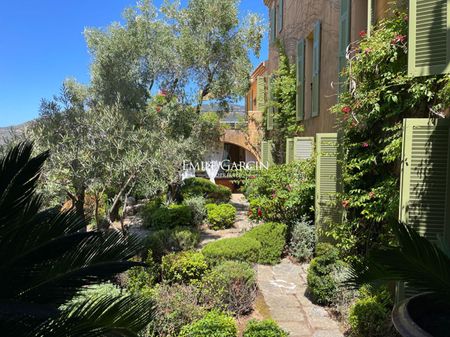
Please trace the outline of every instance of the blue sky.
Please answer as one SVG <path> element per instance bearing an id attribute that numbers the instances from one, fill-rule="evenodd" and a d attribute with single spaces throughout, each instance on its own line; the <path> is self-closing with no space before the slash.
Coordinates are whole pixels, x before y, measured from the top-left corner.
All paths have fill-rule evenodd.
<path id="1" fill-rule="evenodd" d="M 65 78 L 72 77 L 84 83 L 89 83 L 89 70 L 90 58 L 84 38 L 82 33 L 85 27 L 105 27 L 112 22 L 120 20 L 123 9 L 136 4 L 135 0 L 18 0 L 14 1 L 2 1 L 0 5 L 0 71 L 0 127 L 18 124 L 37 117 L 41 98 L 50 98 L 59 92 L 61 84 Z M 259 13 L 267 19 L 266 11 L 262 0 L 241 0 L 241 15 L 245 15 L 250 11 Z M 265 39 L 260 59 L 251 58 L 255 66 L 267 56 L 267 39 Z M 160 4 L 163 0 L 154 0 L 156 4 Z"/>

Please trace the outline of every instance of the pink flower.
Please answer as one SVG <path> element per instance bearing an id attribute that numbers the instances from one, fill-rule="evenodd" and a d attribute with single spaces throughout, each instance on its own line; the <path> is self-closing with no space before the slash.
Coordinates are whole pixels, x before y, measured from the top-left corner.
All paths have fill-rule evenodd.
<path id="1" fill-rule="evenodd" d="M 363 30 L 359 32 L 359 36 L 362 38 L 366 37 L 367 36 L 367 32 Z"/>
<path id="2" fill-rule="evenodd" d="M 363 148 L 368 148 L 369 146 L 370 145 L 366 142 L 363 142 L 362 145 Z"/>
<path id="3" fill-rule="evenodd" d="M 248 179 L 255 179 L 257 177 L 253 175 L 248 177 L 250 178 Z"/>
<path id="4" fill-rule="evenodd" d="M 401 43 L 405 43 L 407 38 L 407 37 L 408 36 L 399 34 L 397 35 L 396 35 L 394 39 L 391 42 L 392 45 L 395 45 Z"/>
<path id="5" fill-rule="evenodd" d="M 164 97 L 168 96 L 167 95 L 167 91 L 163 89 L 161 90 L 160 91 L 158 95 Z"/>
<path id="6" fill-rule="evenodd" d="M 350 106 L 345 106 L 340 110 L 344 113 L 347 114 L 351 112 L 352 110 Z"/>
<path id="7" fill-rule="evenodd" d="M 348 208 L 350 203 L 348 200 L 343 200 L 342 202 L 342 206 L 345 208 Z"/>
<path id="8" fill-rule="evenodd" d="M 272 199 L 275 199 L 277 196 L 277 194 L 275 193 L 272 194 Z"/>

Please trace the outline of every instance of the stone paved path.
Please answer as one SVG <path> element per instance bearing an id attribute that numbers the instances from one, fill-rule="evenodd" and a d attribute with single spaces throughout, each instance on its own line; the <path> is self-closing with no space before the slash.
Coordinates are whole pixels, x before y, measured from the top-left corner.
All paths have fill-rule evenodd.
<path id="1" fill-rule="evenodd" d="M 204 226 L 201 231 L 200 238 L 200 242 L 199 246 L 202 247 L 208 243 L 219 239 L 226 238 L 236 237 L 240 236 L 247 231 L 257 225 L 249 219 L 247 215 L 249 207 L 249 203 L 243 194 L 233 193 L 230 202 L 237 210 L 235 225 L 232 228 L 223 230 L 212 230 Z"/>
<path id="2" fill-rule="evenodd" d="M 331 319 L 327 311 L 322 307 L 313 304 L 305 295 L 307 285 L 306 278 L 307 265 L 296 265 L 285 258 L 280 265 L 272 266 L 257 265 L 258 285 L 270 310 L 271 317 L 284 329 L 290 333 L 290 337 L 343 337 L 337 322 Z"/>

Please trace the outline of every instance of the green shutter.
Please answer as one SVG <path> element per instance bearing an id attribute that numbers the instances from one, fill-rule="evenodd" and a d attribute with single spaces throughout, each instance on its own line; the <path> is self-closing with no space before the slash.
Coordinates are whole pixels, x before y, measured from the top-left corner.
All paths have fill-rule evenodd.
<path id="1" fill-rule="evenodd" d="M 262 141 L 261 144 L 261 161 L 264 166 L 267 166 L 268 164 L 268 156 L 269 158 L 268 149 L 268 142 L 266 141 Z"/>
<path id="2" fill-rule="evenodd" d="M 256 97 L 257 103 L 256 101 L 257 106 L 256 109 L 261 112 L 264 111 L 266 98 L 265 97 L 265 77 L 261 76 L 257 77 L 257 99 Z"/>
<path id="3" fill-rule="evenodd" d="M 337 195 L 340 191 L 341 181 L 338 163 L 338 138 L 336 133 L 316 134 L 317 153 L 316 164 L 316 181 L 315 204 L 315 209 L 316 227 L 320 234 L 324 232 L 330 223 L 340 223 L 342 219 L 341 207 L 340 207 L 337 199 Z"/>
<path id="4" fill-rule="evenodd" d="M 292 138 L 287 138 L 286 141 L 286 164 L 287 164 L 291 163 L 294 159 L 294 139 Z"/>
<path id="5" fill-rule="evenodd" d="M 284 6 L 284 0 L 279 0 L 278 7 L 278 32 L 281 32 L 283 28 L 283 24 Z"/>
<path id="6" fill-rule="evenodd" d="M 375 12 L 376 8 L 376 1 L 374 0 L 367 0 L 368 5 L 367 22 L 367 35 L 370 36 L 374 23 L 375 25 L 376 20 L 376 16 Z"/>
<path id="7" fill-rule="evenodd" d="M 408 48 L 408 71 L 411 76 L 424 76 L 447 73 L 450 73 L 450 0 L 410 0 Z"/>
<path id="8" fill-rule="evenodd" d="M 296 117 L 297 121 L 304 120 L 304 113 L 305 91 L 305 40 L 301 39 L 298 43 L 297 48 L 297 77 L 296 84 L 297 82 L 296 97 Z"/>
<path id="9" fill-rule="evenodd" d="M 320 74 L 321 52 L 321 25 L 320 21 L 315 24 L 314 34 L 313 49 L 313 58 L 312 81 L 312 114 L 311 112 L 312 117 L 318 116 L 320 111 Z"/>
<path id="10" fill-rule="evenodd" d="M 298 161 L 302 161 L 307 160 L 312 158 L 314 151 L 314 138 L 312 137 L 296 137 L 292 140 L 294 140 L 294 145 L 293 160 Z"/>
<path id="11" fill-rule="evenodd" d="M 274 101 L 273 103 L 274 96 L 273 98 L 272 88 L 273 76 L 269 76 L 271 77 L 268 77 L 268 84 L 267 88 L 268 94 L 268 107 L 266 113 L 266 129 L 270 131 L 271 130 L 273 130 L 273 124 L 275 108 L 273 106 Z"/>
<path id="12" fill-rule="evenodd" d="M 272 153 L 274 148 L 274 145 L 272 140 L 268 140 L 270 141 L 267 141 L 268 153 L 268 162 L 269 166 L 272 166 L 274 164 L 273 155 Z"/>
<path id="13" fill-rule="evenodd" d="M 347 64 L 346 54 L 347 52 L 347 48 L 350 43 L 350 22 L 351 4 L 351 0 L 341 0 L 340 24 L 339 29 L 339 57 L 338 62 L 339 80 L 338 93 L 346 92 L 347 88 L 346 83 L 346 77 L 342 76 L 342 73 L 345 68 Z"/>
<path id="14" fill-rule="evenodd" d="M 276 11 L 275 6 L 274 6 L 270 8 L 269 16 L 270 14 L 270 43 L 271 43 L 275 42 L 276 38 Z"/>
<path id="15" fill-rule="evenodd" d="M 438 236 L 445 238 L 450 243 L 450 135 L 450 120 L 444 119 L 405 119 L 403 127 L 403 144 L 400 203 L 400 220 L 413 227 L 422 235 L 431 240 L 436 240 Z"/>

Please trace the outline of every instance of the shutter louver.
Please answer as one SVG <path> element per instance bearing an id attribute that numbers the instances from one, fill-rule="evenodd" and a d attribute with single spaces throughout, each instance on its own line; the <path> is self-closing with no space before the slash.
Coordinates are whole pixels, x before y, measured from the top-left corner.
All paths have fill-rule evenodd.
<path id="1" fill-rule="evenodd" d="M 259 76 L 257 79 L 257 99 L 256 97 L 257 103 L 257 111 L 263 112 L 265 107 L 265 79 L 263 76 Z"/>
<path id="2" fill-rule="evenodd" d="M 426 76 L 446 73 L 450 73 L 450 0 L 410 0 L 409 27 L 409 41 L 408 71 L 411 76 Z"/>
<path id="3" fill-rule="evenodd" d="M 297 77 L 296 84 L 297 82 L 296 97 L 296 117 L 297 121 L 304 120 L 304 112 L 305 90 L 305 40 L 301 39 L 298 43 L 297 48 Z"/>
<path id="4" fill-rule="evenodd" d="M 286 141 L 286 164 L 287 164 L 291 163 L 294 159 L 294 139 L 292 138 L 287 138 Z"/>
<path id="5" fill-rule="evenodd" d="M 273 97 L 272 88 L 273 76 L 272 76 L 268 78 L 268 106 L 266 114 L 266 128 L 268 131 L 273 130 L 273 124 L 275 108 L 273 106 Z"/>
<path id="6" fill-rule="evenodd" d="M 421 235 L 433 241 L 437 240 L 439 235 L 450 243 L 450 184 L 450 120 L 416 119 L 405 119 L 403 127 L 403 147 L 400 204 L 400 220 L 416 229 Z"/>
<path id="7" fill-rule="evenodd" d="M 267 141 L 268 153 L 268 161 L 269 167 L 273 165 L 274 164 L 272 150 L 273 152 L 274 145 L 272 140 L 268 140 L 270 141 Z"/>
<path id="8" fill-rule="evenodd" d="M 313 155 L 314 151 L 314 138 L 312 137 L 296 137 L 292 140 L 294 140 L 294 149 L 293 160 L 298 161 L 302 161 L 311 159 Z"/>
<path id="9" fill-rule="evenodd" d="M 278 32 L 281 32 L 283 28 L 283 23 L 284 5 L 284 0 L 279 0 L 278 13 Z"/>
<path id="10" fill-rule="evenodd" d="M 346 54 L 348 45 L 350 44 L 350 22 L 351 4 L 351 0 L 341 0 L 340 26 L 339 29 L 339 56 L 338 65 L 339 77 L 338 94 L 345 92 L 347 90 L 346 83 L 346 77 L 342 76 L 342 73 L 345 68 L 347 64 Z"/>
<path id="11" fill-rule="evenodd" d="M 370 36 L 374 25 L 376 21 L 376 13 L 375 15 L 376 4 L 375 0 L 367 0 L 368 5 L 367 22 L 367 35 Z"/>
<path id="12" fill-rule="evenodd" d="M 313 51 L 313 58 L 312 81 L 312 111 L 311 113 L 312 117 L 318 116 L 320 111 L 320 74 L 321 52 L 321 23 L 317 22 L 315 26 L 314 32 Z"/>
<path id="13" fill-rule="evenodd" d="M 316 134 L 317 151 L 316 168 L 316 187 L 315 206 L 316 228 L 321 232 L 325 231 L 330 223 L 340 223 L 342 219 L 341 207 L 338 204 L 337 195 L 340 191 L 340 172 L 338 164 L 338 138 L 336 133 L 331 133 L 327 134 Z"/>
<path id="14" fill-rule="evenodd" d="M 261 144 L 261 161 L 264 166 L 268 166 L 268 142 L 266 141 L 262 141 Z"/>

